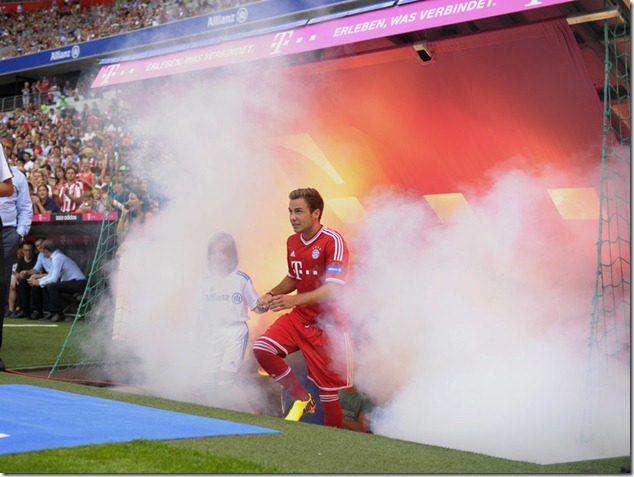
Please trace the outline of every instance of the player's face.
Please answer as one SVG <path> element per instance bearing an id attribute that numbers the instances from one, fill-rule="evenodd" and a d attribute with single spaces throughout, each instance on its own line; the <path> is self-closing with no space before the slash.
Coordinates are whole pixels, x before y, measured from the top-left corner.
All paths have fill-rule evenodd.
<path id="1" fill-rule="evenodd" d="M 220 241 L 210 245 L 208 248 L 207 262 L 209 270 L 224 276 L 231 271 L 231 252 L 230 246 L 225 242 Z"/>
<path id="2" fill-rule="evenodd" d="M 295 233 L 302 233 L 305 237 L 309 238 L 316 232 L 319 225 L 319 210 L 310 211 L 310 208 L 304 198 L 297 198 L 299 199 L 294 199 L 289 202 L 289 216 L 290 222 Z"/>

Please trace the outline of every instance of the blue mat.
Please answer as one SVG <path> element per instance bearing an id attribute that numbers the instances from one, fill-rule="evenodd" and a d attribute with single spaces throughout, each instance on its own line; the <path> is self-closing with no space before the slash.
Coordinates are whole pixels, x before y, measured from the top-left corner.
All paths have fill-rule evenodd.
<path id="1" fill-rule="evenodd" d="M 227 421 L 163 410 L 117 401 L 26 385 L 0 385 L 0 455 L 74 446 L 131 441 L 137 439 L 160 440 L 217 436 L 275 433 L 280 431 Z"/>

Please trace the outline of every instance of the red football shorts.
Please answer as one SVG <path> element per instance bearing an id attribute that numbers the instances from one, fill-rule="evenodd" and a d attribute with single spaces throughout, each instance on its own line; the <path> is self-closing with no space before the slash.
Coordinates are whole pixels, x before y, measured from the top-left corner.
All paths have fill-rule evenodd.
<path id="1" fill-rule="evenodd" d="M 306 362 L 309 377 L 321 391 L 336 391 L 350 387 L 353 383 L 352 346 L 348 331 L 339 329 L 332 325 L 305 325 L 294 311 L 281 316 L 263 333 L 261 337 L 276 347 L 283 358 L 301 349 Z"/>

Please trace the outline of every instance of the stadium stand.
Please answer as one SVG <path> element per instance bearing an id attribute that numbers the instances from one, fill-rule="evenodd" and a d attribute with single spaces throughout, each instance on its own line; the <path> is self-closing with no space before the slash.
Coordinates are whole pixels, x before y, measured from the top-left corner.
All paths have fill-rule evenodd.
<path id="1" fill-rule="evenodd" d="M 5 8 L 0 9 L 0 59 L 8 58 L 106 37 L 121 33 L 160 25 L 180 20 L 253 2 L 253 0 L 214 0 L 181 2 L 173 1 L 164 2 L 151 0 L 142 2 L 107 3 L 84 6 L 79 3 L 64 2 L 60 7 L 53 2 L 51 8 L 25 9 L 21 11 Z"/>

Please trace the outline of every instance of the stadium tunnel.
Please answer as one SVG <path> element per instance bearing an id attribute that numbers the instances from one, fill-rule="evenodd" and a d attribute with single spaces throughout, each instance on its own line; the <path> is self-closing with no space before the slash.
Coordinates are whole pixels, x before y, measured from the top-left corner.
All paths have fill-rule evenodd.
<path id="1" fill-rule="evenodd" d="M 559 218 L 562 237 L 588 227 L 596 229 L 597 217 L 603 110 L 569 26 L 562 19 L 424 43 L 424 48 L 410 45 L 388 47 L 385 38 L 367 43 L 359 54 L 342 55 L 342 47 L 320 51 L 318 59 L 283 63 L 278 60 L 259 60 L 257 75 L 241 64 L 189 73 L 174 71 L 167 76 L 119 85 L 121 97 L 152 115 L 152 98 L 178 93 L 188 81 L 213 89 L 226 87 L 235 75 L 246 75 L 255 92 L 274 82 L 281 66 L 294 85 L 286 101 L 297 105 L 297 109 L 312 112 L 293 123 L 281 124 L 267 145 L 273 150 L 288 181 L 300 185 L 308 178 L 324 195 L 342 225 L 363 221 L 366 196 L 377 187 L 394 187 L 421 195 L 439 222 L 451 222 L 459 211 L 469 207 L 470 197 L 489 186 L 493 175 L 506 167 L 519 167 L 534 175 L 549 167 L 566 173 L 544 186 L 544 217 Z M 176 78 L 178 85 L 171 84 L 168 78 Z"/>

